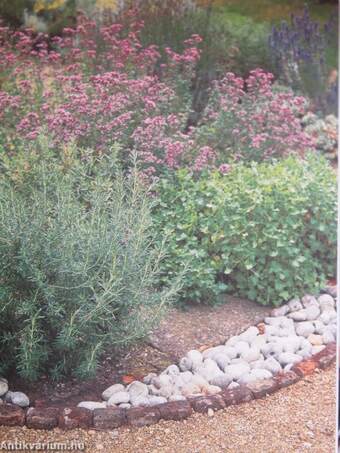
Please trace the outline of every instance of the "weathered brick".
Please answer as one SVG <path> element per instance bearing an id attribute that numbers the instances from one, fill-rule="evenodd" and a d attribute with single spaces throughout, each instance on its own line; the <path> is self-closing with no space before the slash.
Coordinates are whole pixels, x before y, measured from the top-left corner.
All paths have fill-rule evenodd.
<path id="1" fill-rule="evenodd" d="M 155 407 L 135 407 L 127 410 L 127 420 L 130 425 L 138 427 L 148 426 L 154 424 L 158 422 L 160 418 L 160 411 Z"/>
<path id="2" fill-rule="evenodd" d="M 301 377 L 294 372 L 292 371 L 287 371 L 289 372 L 280 373 L 275 376 L 274 377 L 274 381 L 275 380 L 279 389 L 284 388 L 295 383 L 300 380 Z"/>
<path id="3" fill-rule="evenodd" d="M 191 400 L 191 404 L 195 412 L 205 413 L 208 412 L 208 409 L 218 410 L 222 409 L 226 407 L 225 401 L 221 395 L 217 394 L 218 395 L 205 396 L 199 397 Z"/>
<path id="4" fill-rule="evenodd" d="M 278 389 L 278 385 L 276 381 L 272 378 L 270 378 L 248 383 L 247 385 L 248 389 L 252 392 L 255 398 L 256 399 L 261 398 L 276 391 Z"/>
<path id="5" fill-rule="evenodd" d="M 188 401 L 175 401 L 171 402 L 165 403 L 158 406 L 157 407 L 160 413 L 160 418 L 167 420 L 181 420 L 189 417 L 192 413 L 192 407 Z"/>
<path id="6" fill-rule="evenodd" d="M 93 412 L 93 424 L 95 428 L 100 429 L 112 429 L 117 428 L 121 426 L 127 422 L 126 415 L 126 410 L 117 408 L 104 408 L 102 409 L 95 409 Z"/>
<path id="7" fill-rule="evenodd" d="M 319 368 L 324 369 L 331 365 L 335 360 L 336 358 L 336 342 L 332 342 L 332 343 L 327 344 L 325 348 L 320 352 L 314 355 L 313 358 Z"/>
<path id="8" fill-rule="evenodd" d="M 312 358 L 311 359 L 307 359 L 300 362 L 293 366 L 291 369 L 294 373 L 301 377 L 307 376 L 313 374 L 318 365 L 316 361 Z"/>
<path id="9" fill-rule="evenodd" d="M 87 428 L 91 427 L 93 424 L 93 412 L 85 408 L 77 407 L 71 408 L 64 408 L 58 417 L 58 423 L 60 428 L 64 429 Z"/>
<path id="10" fill-rule="evenodd" d="M 26 416 L 26 424 L 28 428 L 38 429 L 42 429 L 46 430 L 55 428 L 58 424 L 58 416 L 60 412 L 59 408 L 52 407 L 42 408 L 34 408 L 32 407 L 28 409 Z"/>
<path id="11" fill-rule="evenodd" d="M 7 404 L 1 404 L 0 407 L 0 426 L 23 426 L 25 422 L 25 414 L 24 410 L 20 407 L 15 405 Z"/>
<path id="12" fill-rule="evenodd" d="M 233 389 L 228 389 L 223 391 L 220 394 L 223 398 L 226 404 L 226 406 L 234 405 L 238 404 L 252 400 L 254 396 L 253 395 L 251 391 L 244 385 L 242 385 L 238 387 Z"/>

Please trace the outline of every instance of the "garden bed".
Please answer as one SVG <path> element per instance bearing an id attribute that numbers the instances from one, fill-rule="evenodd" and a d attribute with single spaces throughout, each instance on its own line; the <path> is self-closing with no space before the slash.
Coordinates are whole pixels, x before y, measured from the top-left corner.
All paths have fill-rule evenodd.
<path id="1" fill-rule="evenodd" d="M 225 296 L 220 306 L 214 306 L 191 304 L 185 310 L 178 308 L 171 309 L 158 328 L 142 343 L 120 351 L 112 351 L 112 354 L 106 354 L 99 367 L 94 379 L 80 381 L 74 378 L 57 383 L 46 377 L 40 380 L 39 387 L 34 383 L 30 384 L 26 381 L 17 377 L 11 380 L 11 387 L 28 395 L 31 401 L 42 400 L 48 405 L 61 407 L 67 404 L 77 405 L 81 400 L 99 400 L 102 393 L 113 382 L 124 382 L 124 376 L 128 379 L 139 379 L 151 372 L 160 372 L 172 363 L 176 362 L 191 349 L 210 346 L 220 344 L 232 335 L 236 335 L 246 328 L 263 320 L 270 313 L 270 308 L 261 306 L 248 300 Z"/>
<path id="2" fill-rule="evenodd" d="M 75 408 L 69 400 L 65 405 L 51 405 L 47 401 L 35 400 L 35 407 L 30 407 L 26 410 L 16 405 L 4 403 L 0 407 L 0 425 L 11 426 L 26 426 L 37 429 L 51 429 L 57 426 L 64 429 L 81 428 L 112 429 L 127 424 L 137 427 L 147 426 L 157 422 L 161 419 L 170 420 L 181 420 L 190 416 L 192 412 L 210 413 L 234 404 L 238 404 L 263 397 L 295 382 L 318 369 L 324 369 L 332 363 L 336 355 L 336 342 L 330 337 L 334 308 L 334 299 L 326 293 L 317 299 L 308 295 L 300 300 L 293 300 L 288 304 L 272 311 L 272 317 L 266 317 L 264 321 L 240 334 L 229 339 L 224 346 L 205 348 L 202 354 L 198 351 L 191 351 L 179 363 L 179 369 L 174 365 L 169 366 L 160 376 L 174 379 L 192 370 L 201 379 L 205 376 L 207 385 L 198 392 L 186 393 L 184 397 L 165 400 L 160 404 L 143 404 L 138 394 L 134 403 L 132 394 L 145 389 L 148 394 L 147 386 L 135 380 L 127 388 L 131 404 L 117 405 L 109 402 L 119 393 L 115 391 L 102 403 L 81 403 Z M 214 352 L 219 348 L 235 348 L 245 342 L 250 343 L 247 351 L 238 352 L 241 362 L 249 362 L 249 370 L 241 376 L 230 377 L 229 383 L 220 383 L 220 387 L 210 384 L 231 372 L 231 368 L 242 365 L 238 362 L 232 365 L 228 359 L 225 375 L 219 370 L 219 374 L 208 374 L 214 369 L 207 367 L 215 360 L 221 366 Z M 286 349 L 265 353 L 264 348 L 260 351 L 266 359 L 262 370 L 252 366 L 249 356 L 251 350 L 255 351 L 253 342 L 261 338 L 266 341 L 261 345 L 268 348 L 276 344 L 274 333 L 287 344 L 291 344 L 290 336 L 293 335 L 292 340 L 299 340 L 301 352 Z M 281 368 L 261 378 L 248 378 L 257 371 L 266 371 L 265 364 L 271 360 Z M 288 326 L 281 324 L 285 318 L 295 331 L 288 333 L 287 339 L 282 333 Z M 152 387 L 156 388 L 157 374 L 145 376 L 144 382 L 153 382 Z M 310 352 L 302 353 L 306 349 L 302 342 L 311 343 Z M 323 334 L 314 334 L 324 322 Z M 118 385 L 106 389 L 102 396 L 112 390 Z M 194 360 L 200 360 L 201 366 L 195 367 Z M 169 384 L 161 383 L 158 388 L 162 389 Z M 302 355 L 298 361 L 294 357 L 298 354 Z M 334 295 L 334 289 L 327 290 Z M 293 358 L 288 360 L 288 354 Z"/>

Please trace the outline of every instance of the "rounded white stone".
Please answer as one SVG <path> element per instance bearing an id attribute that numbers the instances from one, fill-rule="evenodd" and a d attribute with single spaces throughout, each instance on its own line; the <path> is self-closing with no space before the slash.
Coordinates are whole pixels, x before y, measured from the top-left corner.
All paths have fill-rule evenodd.
<path id="1" fill-rule="evenodd" d="M 245 352 L 249 350 L 250 348 L 249 343 L 244 341 L 240 341 L 236 344 L 235 344 L 234 348 L 237 354 L 240 355 Z"/>
<path id="2" fill-rule="evenodd" d="M 224 374 L 223 374 L 212 379 L 211 382 L 212 385 L 215 385 L 221 388 L 228 387 L 231 382 L 232 381 L 228 375 Z"/>
<path id="3" fill-rule="evenodd" d="M 254 340 L 259 333 L 258 327 L 252 326 L 245 331 L 243 333 L 239 335 L 240 340 L 243 341 L 250 343 Z"/>
<path id="4" fill-rule="evenodd" d="M 263 368 L 267 370 L 273 374 L 275 374 L 283 370 L 279 362 L 273 357 L 269 357 L 264 361 Z"/>
<path id="5" fill-rule="evenodd" d="M 119 405 L 119 408 L 124 409 L 129 409 L 133 406 L 129 403 L 123 403 Z"/>
<path id="6" fill-rule="evenodd" d="M 179 375 L 180 373 L 180 371 L 177 365 L 171 365 L 167 367 L 161 374 L 174 375 Z"/>
<path id="7" fill-rule="evenodd" d="M 196 350 L 191 350 L 186 355 L 189 360 L 191 360 L 192 364 L 192 370 L 194 370 L 200 367 L 202 367 L 201 366 L 203 362 L 203 358 L 202 353 Z"/>
<path id="8" fill-rule="evenodd" d="M 314 305 L 314 306 L 318 306 L 318 302 L 314 296 L 310 295 L 306 295 L 301 298 L 302 305 L 306 308 L 307 308 Z"/>
<path id="9" fill-rule="evenodd" d="M 295 354 L 287 352 L 284 352 L 278 355 L 278 360 L 281 365 L 284 366 L 291 363 L 295 364 L 301 361 L 301 357 L 297 354 Z"/>
<path id="10" fill-rule="evenodd" d="M 250 367 L 248 363 L 244 362 L 245 363 L 234 364 L 228 365 L 225 369 L 225 373 L 230 379 L 231 380 L 238 380 L 242 375 L 247 373 L 250 371 Z"/>
<path id="11" fill-rule="evenodd" d="M 258 335 L 251 343 L 251 347 L 255 347 L 260 349 L 262 346 L 266 344 L 267 340 L 267 336 L 264 334 L 260 335 Z"/>
<path id="12" fill-rule="evenodd" d="M 272 377 L 272 373 L 269 370 L 265 369 L 253 369 L 252 371 L 251 369 L 251 373 L 256 379 L 260 380 L 264 379 L 268 379 Z"/>
<path id="13" fill-rule="evenodd" d="M 125 391 L 125 389 L 124 385 L 120 384 L 114 384 L 106 389 L 102 394 L 102 399 L 106 401 L 108 401 L 112 395 L 116 393 Z"/>
<path id="14" fill-rule="evenodd" d="M 113 406 L 118 405 L 122 403 L 129 403 L 130 401 L 130 395 L 128 392 L 124 391 L 125 392 L 117 392 L 113 394 L 110 398 L 107 403 L 107 406 Z"/>
<path id="15" fill-rule="evenodd" d="M 155 373 L 150 373 L 143 378 L 143 383 L 147 384 L 147 385 L 151 384 L 153 379 L 157 377 L 157 374 Z"/>
<path id="16" fill-rule="evenodd" d="M 241 358 L 247 362 L 252 362 L 258 360 L 260 357 L 260 349 L 255 347 L 252 347 L 246 351 L 241 353 Z"/>
<path id="17" fill-rule="evenodd" d="M 297 311 L 303 308 L 302 303 L 301 305 L 300 299 L 296 298 L 293 299 L 288 302 L 289 311 L 290 309 L 291 313 L 293 311 Z"/>
<path id="18" fill-rule="evenodd" d="M 204 393 L 208 395 L 214 395 L 220 393 L 222 391 L 221 387 L 220 387 L 216 385 L 209 385 L 204 389 Z"/>
<path id="19" fill-rule="evenodd" d="M 238 336 L 234 336 L 232 337 L 226 341 L 225 346 L 232 347 L 234 347 L 240 340 Z"/>
<path id="20" fill-rule="evenodd" d="M 8 381 L 4 378 L 0 378 L 0 397 L 4 395 L 8 392 L 9 387 L 8 386 Z"/>
<path id="21" fill-rule="evenodd" d="M 128 387 L 127 389 L 130 396 L 130 402 L 135 406 L 135 402 L 148 396 L 149 391 L 148 387 L 144 383 L 137 381 L 133 381 Z"/>
<path id="22" fill-rule="evenodd" d="M 5 401 L 12 404 L 19 406 L 24 408 L 29 406 L 30 402 L 28 397 L 25 393 L 21 392 L 16 392 L 8 391 L 5 396 Z"/>
<path id="23" fill-rule="evenodd" d="M 287 352 L 294 353 L 300 348 L 301 344 L 301 338 L 297 336 L 292 336 L 288 338 L 287 338 L 283 344 L 283 352 Z"/>
<path id="24" fill-rule="evenodd" d="M 191 361 L 188 357 L 184 357 L 180 360 L 179 365 L 179 367 L 181 371 L 191 371 L 193 366 L 192 359 Z"/>
<path id="25" fill-rule="evenodd" d="M 217 364 L 221 370 L 224 370 L 225 366 L 228 366 L 226 365 L 230 364 L 231 360 L 228 355 L 223 354 L 219 353 L 221 354 L 216 355 L 214 359 L 214 360 Z"/>
<path id="26" fill-rule="evenodd" d="M 323 294 L 319 296 L 318 301 L 322 312 L 323 310 L 330 308 L 335 308 L 335 302 L 333 298 L 333 297 L 328 294 Z"/>
<path id="27" fill-rule="evenodd" d="M 285 316 L 281 316 L 279 317 L 265 317 L 264 319 L 264 323 L 271 326 L 276 326 L 280 327 L 286 318 Z"/>
<path id="28" fill-rule="evenodd" d="M 271 312 L 271 316 L 274 317 L 285 316 L 289 311 L 290 310 L 288 304 L 285 304 L 280 307 L 276 308 L 274 308 Z"/>
<path id="29" fill-rule="evenodd" d="M 167 402 L 167 399 L 165 397 L 159 396 L 149 396 L 148 398 L 148 402 L 150 407 L 155 406 L 161 404 L 163 404 Z"/>
<path id="30" fill-rule="evenodd" d="M 227 348 L 226 346 L 225 354 L 231 359 L 238 357 L 237 356 L 237 352 L 234 347 L 228 346 Z"/>
<path id="31" fill-rule="evenodd" d="M 224 354 L 227 349 L 229 349 L 224 345 L 220 345 L 222 346 L 217 346 L 206 350 L 202 352 L 203 359 L 210 358 L 214 360 L 215 360 L 215 356 L 220 354 Z"/>
<path id="32" fill-rule="evenodd" d="M 240 384 L 246 384 L 257 381 L 259 379 L 254 375 L 250 373 L 252 372 L 248 372 L 241 376 L 237 381 Z"/>
<path id="33" fill-rule="evenodd" d="M 252 362 L 250 362 L 250 366 L 252 370 L 253 369 L 260 368 L 260 369 L 264 368 L 265 359 L 264 361 L 264 359 L 260 359 Z"/>
<path id="34" fill-rule="evenodd" d="M 314 333 L 315 328 L 312 322 L 306 321 L 305 322 L 301 322 L 296 324 L 296 331 L 297 335 L 300 335 L 304 337 L 308 337 L 310 334 Z"/>
<path id="35" fill-rule="evenodd" d="M 306 321 L 307 319 L 307 312 L 305 308 L 303 309 L 289 313 L 288 316 L 291 319 L 295 321 Z"/>
<path id="36" fill-rule="evenodd" d="M 320 316 L 320 309 L 318 305 L 312 305 L 307 308 L 306 309 L 306 314 L 307 318 L 306 318 L 308 321 L 315 320 Z"/>
<path id="37" fill-rule="evenodd" d="M 78 403 L 77 407 L 80 407 L 85 408 L 90 410 L 106 408 L 108 403 L 104 402 L 85 401 Z"/>
<path id="38" fill-rule="evenodd" d="M 322 336 L 323 345 L 324 344 L 328 344 L 335 341 L 335 338 L 333 334 L 330 330 L 325 330 Z"/>
<path id="39" fill-rule="evenodd" d="M 184 371 L 186 372 L 181 372 L 180 374 L 181 380 L 182 380 L 184 384 L 188 383 L 192 380 L 193 376 L 193 375 L 194 374 L 189 371 Z"/>
<path id="40" fill-rule="evenodd" d="M 315 333 L 318 334 L 322 335 L 324 332 L 326 327 L 319 319 L 314 321 L 313 320 L 313 324 L 315 328 Z"/>

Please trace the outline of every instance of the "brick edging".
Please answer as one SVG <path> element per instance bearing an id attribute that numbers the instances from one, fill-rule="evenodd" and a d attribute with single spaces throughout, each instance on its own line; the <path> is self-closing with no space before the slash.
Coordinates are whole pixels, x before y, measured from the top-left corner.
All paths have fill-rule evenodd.
<path id="1" fill-rule="evenodd" d="M 225 389 L 219 394 L 208 396 L 201 396 L 189 398 L 185 401 L 169 402 L 152 407 L 134 407 L 129 409 L 113 408 L 96 409 L 92 411 L 84 408 L 72 407 L 57 408 L 53 407 L 30 407 L 26 411 L 18 406 L 7 404 L 0 405 L 0 426 L 25 426 L 29 428 L 46 430 L 58 427 L 65 430 L 79 428 L 93 428 L 99 430 L 111 430 L 124 425 L 139 427 L 147 426 L 156 423 L 160 420 L 182 420 L 189 417 L 193 412 L 206 413 L 210 410 L 216 411 L 232 405 L 236 405 L 255 399 L 261 398 L 278 390 L 293 384 L 306 376 L 311 374 L 317 369 L 325 369 L 336 359 L 336 342 L 331 342 L 322 351 L 294 365 L 290 371 L 277 374 L 272 378 L 254 382 L 232 389 Z"/>

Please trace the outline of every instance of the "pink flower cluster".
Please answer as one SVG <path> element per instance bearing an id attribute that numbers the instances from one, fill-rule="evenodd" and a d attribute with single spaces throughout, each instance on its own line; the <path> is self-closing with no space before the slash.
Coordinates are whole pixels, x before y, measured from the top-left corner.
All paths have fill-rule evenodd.
<path id="1" fill-rule="evenodd" d="M 301 125 L 301 117 L 306 111 L 307 103 L 304 97 L 294 95 L 290 90 L 279 90 L 273 86 L 273 75 L 265 72 L 260 69 L 255 69 L 245 81 L 231 73 L 227 73 L 222 80 L 216 81 L 212 90 L 209 103 L 197 132 L 196 137 L 198 143 L 211 146 L 219 156 L 219 160 L 223 161 L 229 158 L 259 160 L 275 157 L 280 157 L 290 153 L 302 154 L 309 148 L 313 149 L 315 145 L 313 138 L 304 132 Z"/>
<path id="2" fill-rule="evenodd" d="M 305 100 L 288 92 L 274 91 L 272 84 L 272 75 L 259 70 L 253 71 L 246 81 L 229 72 L 213 86 L 208 107 L 199 126 L 185 129 L 190 108 L 190 83 L 200 54 L 199 45 L 202 39 L 196 35 L 185 41 L 184 51 L 180 54 L 166 48 L 167 61 L 161 65 L 159 51 L 156 46 L 143 47 L 140 41 L 142 23 L 132 21 L 129 29 L 117 23 L 107 23 L 100 27 L 93 21 L 81 16 L 76 29 L 66 28 L 63 35 L 49 39 L 47 35 L 34 33 L 30 30 L 14 32 L 5 27 L 0 27 L 0 139 L 5 149 L 12 149 L 19 140 L 35 140 L 39 134 L 48 133 L 56 148 L 72 141 L 82 148 L 90 147 L 102 153 L 116 143 L 121 145 L 123 160 L 127 159 L 131 150 L 136 152 L 147 175 L 155 177 L 165 169 L 175 169 L 185 166 L 197 171 L 207 168 L 219 168 L 223 174 L 230 170 L 226 163 L 232 157 L 262 159 L 291 152 L 301 152 L 314 144 L 301 130 L 299 116 L 304 111 Z"/>

